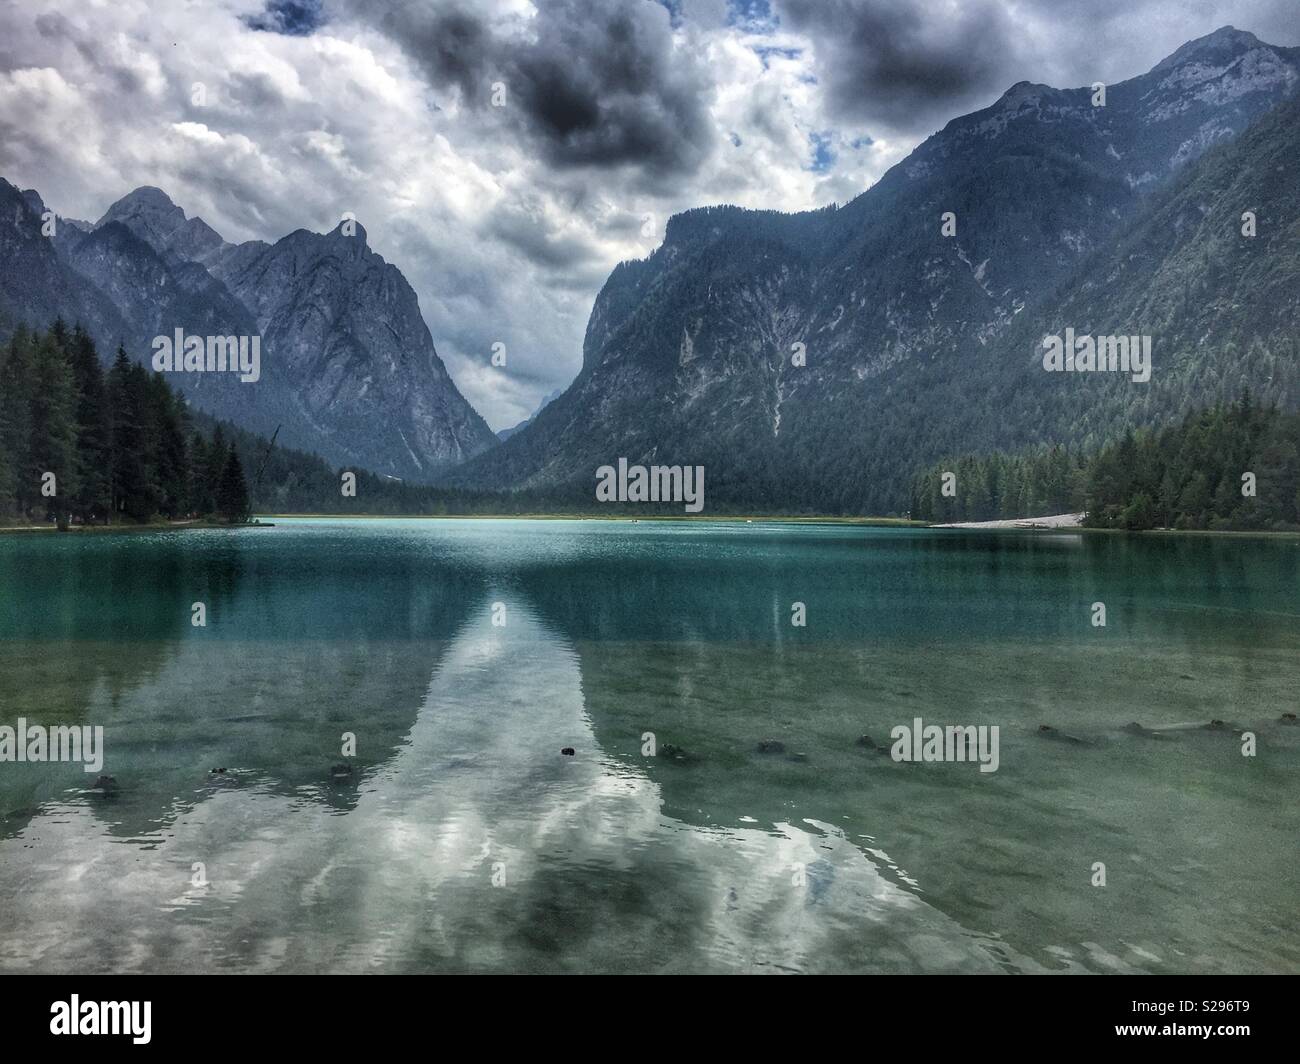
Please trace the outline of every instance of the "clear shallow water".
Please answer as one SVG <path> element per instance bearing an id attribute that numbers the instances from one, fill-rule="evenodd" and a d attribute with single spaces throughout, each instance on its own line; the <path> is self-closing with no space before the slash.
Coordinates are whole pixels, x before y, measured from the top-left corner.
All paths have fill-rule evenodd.
<path id="1" fill-rule="evenodd" d="M 1293 540 L 1045 535 L 767 525 L 579 522 L 279 520 L 276 529 L 0 538 L 0 722 L 102 724 L 116 795 L 97 794 L 79 765 L 0 764 L 0 971 L 1300 971 L 1299 728 L 1278 723 L 1300 692 L 1300 546 Z M 899 764 L 854 744 L 919 716 L 929 723 L 999 725 L 1001 767 Z M 1128 721 L 1163 727 L 1215 717 L 1253 728 L 1259 755 L 1246 759 L 1235 736 L 1187 729 L 1162 742 L 1123 733 Z M 358 736 L 355 778 L 331 782 L 343 731 Z M 645 731 L 686 751 L 683 761 L 641 755 Z M 1040 738 L 1038 724 L 1051 723 L 1086 743 Z M 190 627 L 192 602 L 207 603 L 208 628 Z M 1092 628 L 1089 605 L 1106 602 L 1108 627 Z M 807 628 L 790 626 L 792 602 L 806 603 Z M 768 737 L 785 743 L 786 755 L 756 752 Z M 1095 861 L 1106 863 L 1107 886 L 1090 886 Z M 493 627 L 493 603 L 505 604 L 506 627 Z M 194 862 L 205 865 L 207 886 L 192 885 Z"/>

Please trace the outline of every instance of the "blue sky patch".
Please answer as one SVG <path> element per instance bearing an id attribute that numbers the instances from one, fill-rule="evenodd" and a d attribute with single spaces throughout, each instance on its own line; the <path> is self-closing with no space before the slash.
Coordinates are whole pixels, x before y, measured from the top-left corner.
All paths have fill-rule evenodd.
<path id="1" fill-rule="evenodd" d="M 810 168 L 813 172 L 820 173 L 828 171 L 833 167 L 837 157 L 832 145 L 834 135 L 832 130 L 810 133 L 809 140 L 813 147 L 813 156 Z"/>
<path id="2" fill-rule="evenodd" d="M 251 29 L 289 36 L 308 36 L 325 23 L 326 19 L 322 7 L 322 0 L 268 0 L 265 10 L 259 15 L 245 16 L 243 20 Z"/>

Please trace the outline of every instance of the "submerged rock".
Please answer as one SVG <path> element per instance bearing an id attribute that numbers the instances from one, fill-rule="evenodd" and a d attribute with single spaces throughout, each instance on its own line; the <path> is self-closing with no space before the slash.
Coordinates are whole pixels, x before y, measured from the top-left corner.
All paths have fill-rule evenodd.
<path id="1" fill-rule="evenodd" d="M 561 753 L 564 756 L 575 756 L 575 752 L 574 748 L 570 747 L 562 748 Z"/>
<path id="2" fill-rule="evenodd" d="M 1239 725 L 1227 722 L 1216 718 L 1206 724 L 1201 726 L 1201 730 L 1229 734 L 1240 734 L 1244 729 Z"/>
<path id="3" fill-rule="evenodd" d="M 100 791 L 106 794 L 113 793 L 118 790 L 118 784 L 115 777 L 111 775 L 100 775 L 92 785 L 91 789 Z"/>
<path id="4" fill-rule="evenodd" d="M 1296 725 L 1298 722 L 1296 713 L 1290 712 L 1284 712 L 1279 719 L 1280 723 L 1291 725 Z"/>
<path id="5" fill-rule="evenodd" d="M 785 753 L 785 744 L 775 739 L 762 739 L 757 746 L 757 752 L 766 754 L 769 753 Z"/>
<path id="6" fill-rule="evenodd" d="M 876 742 L 869 734 L 864 733 L 856 740 L 855 745 L 860 748 L 887 757 L 891 756 L 891 745 L 887 743 L 884 744 Z"/>
<path id="7" fill-rule="evenodd" d="M 1077 745 L 1094 745 L 1092 742 L 1071 734 L 1062 732 L 1050 725 L 1040 724 L 1037 734 L 1042 737 Z"/>
<path id="8" fill-rule="evenodd" d="M 330 770 L 330 776 L 332 780 L 345 780 L 350 778 L 353 774 L 353 767 L 345 763 L 339 763 L 332 766 Z"/>

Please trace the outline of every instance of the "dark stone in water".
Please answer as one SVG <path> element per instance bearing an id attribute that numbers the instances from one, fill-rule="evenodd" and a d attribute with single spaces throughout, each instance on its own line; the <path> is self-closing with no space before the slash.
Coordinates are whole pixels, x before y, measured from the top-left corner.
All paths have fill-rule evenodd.
<path id="1" fill-rule="evenodd" d="M 332 766 L 330 770 L 330 775 L 332 779 L 339 780 L 346 779 L 352 776 L 353 770 L 351 766 L 345 763 L 339 763 Z"/>
<path id="2" fill-rule="evenodd" d="M 565 756 L 574 756 L 575 752 L 574 748 L 570 747 L 566 747 L 561 750 L 561 754 Z"/>
<path id="3" fill-rule="evenodd" d="M 770 739 L 765 739 L 758 742 L 757 751 L 760 753 L 781 753 L 785 752 L 785 745 L 781 741 Z"/>
<path id="4" fill-rule="evenodd" d="M 228 770 L 224 767 L 217 768 L 215 767 L 210 770 L 210 774 L 225 774 Z"/>
<path id="5" fill-rule="evenodd" d="M 1239 724 L 1227 722 L 1217 718 L 1202 726 L 1200 730 L 1225 734 L 1239 735 L 1245 730 Z"/>
<path id="6" fill-rule="evenodd" d="M 1042 737 L 1078 745 L 1091 745 L 1088 741 L 1073 735 L 1059 731 L 1057 728 L 1045 724 L 1041 724 L 1038 730 L 1038 734 Z"/>
<path id="7" fill-rule="evenodd" d="M 1290 712 L 1284 712 L 1279 719 L 1281 723 L 1291 725 L 1296 725 L 1298 722 L 1296 713 Z"/>
<path id="8" fill-rule="evenodd" d="M 664 744 L 658 751 L 658 756 L 680 762 L 688 761 L 689 756 L 684 749 L 674 744 Z"/>
<path id="9" fill-rule="evenodd" d="M 91 789 L 100 790 L 106 794 L 114 792 L 119 788 L 115 777 L 108 775 L 100 775 L 95 781 Z"/>
<path id="10" fill-rule="evenodd" d="M 890 756 L 891 749 L 890 745 L 877 743 L 869 734 L 863 734 L 856 741 L 855 745 L 863 749 L 872 751 L 880 755 L 886 756 Z"/>

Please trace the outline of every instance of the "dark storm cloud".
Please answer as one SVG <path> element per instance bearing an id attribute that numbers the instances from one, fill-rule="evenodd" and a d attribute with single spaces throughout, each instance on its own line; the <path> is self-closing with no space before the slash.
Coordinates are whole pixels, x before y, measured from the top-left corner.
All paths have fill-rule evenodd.
<path id="1" fill-rule="evenodd" d="M 916 134 L 930 131 L 981 98 L 1000 91 L 1016 80 L 1016 29 L 999 3 L 978 0 L 938 11 L 933 4 L 885 0 L 781 0 L 774 6 L 783 27 L 811 38 L 816 54 L 815 70 L 835 115 L 885 125 L 897 132 Z"/>
<path id="2" fill-rule="evenodd" d="M 653 3 L 617 1 L 602 6 L 580 1 L 546 5 L 536 44 L 517 55 L 523 102 L 557 161 L 603 165 L 631 162 L 666 171 L 693 170 L 711 144 L 712 130 L 705 107 L 708 82 L 684 56 L 676 55 L 665 9 Z"/>
<path id="3" fill-rule="evenodd" d="M 956 5 L 936 5 L 930 0 L 772 0 L 781 28 L 807 38 L 814 48 L 814 69 L 833 117 L 885 129 L 907 140 L 925 136 L 956 116 L 992 102 L 1016 81 L 1027 80 L 1065 87 L 1125 79 L 1144 72 L 1183 43 L 1230 23 L 1258 34 L 1267 43 L 1286 45 L 1297 43 L 1296 0 L 1136 0 L 964 0 Z"/>
<path id="4" fill-rule="evenodd" d="M 434 87 L 458 89 L 464 106 L 481 111 L 492 107 L 493 84 L 502 83 L 507 93 L 501 119 L 518 124 L 535 142 L 548 162 L 559 168 L 635 165 L 657 175 L 694 172 L 712 148 L 715 134 L 707 110 L 713 84 L 694 58 L 675 47 L 668 9 L 653 0 L 552 0 L 539 6 L 526 35 L 507 24 L 493 24 L 467 8 L 445 4 L 359 4 L 358 8 L 420 64 Z"/>
<path id="5" fill-rule="evenodd" d="M 490 93 L 490 85 L 497 60 L 497 48 L 486 23 L 471 11 L 448 5 L 412 4 L 389 5 L 360 2 L 356 6 L 361 13 L 377 15 L 376 24 L 418 62 L 433 84 L 439 87 L 457 86 L 467 104 L 485 103 Z"/>

